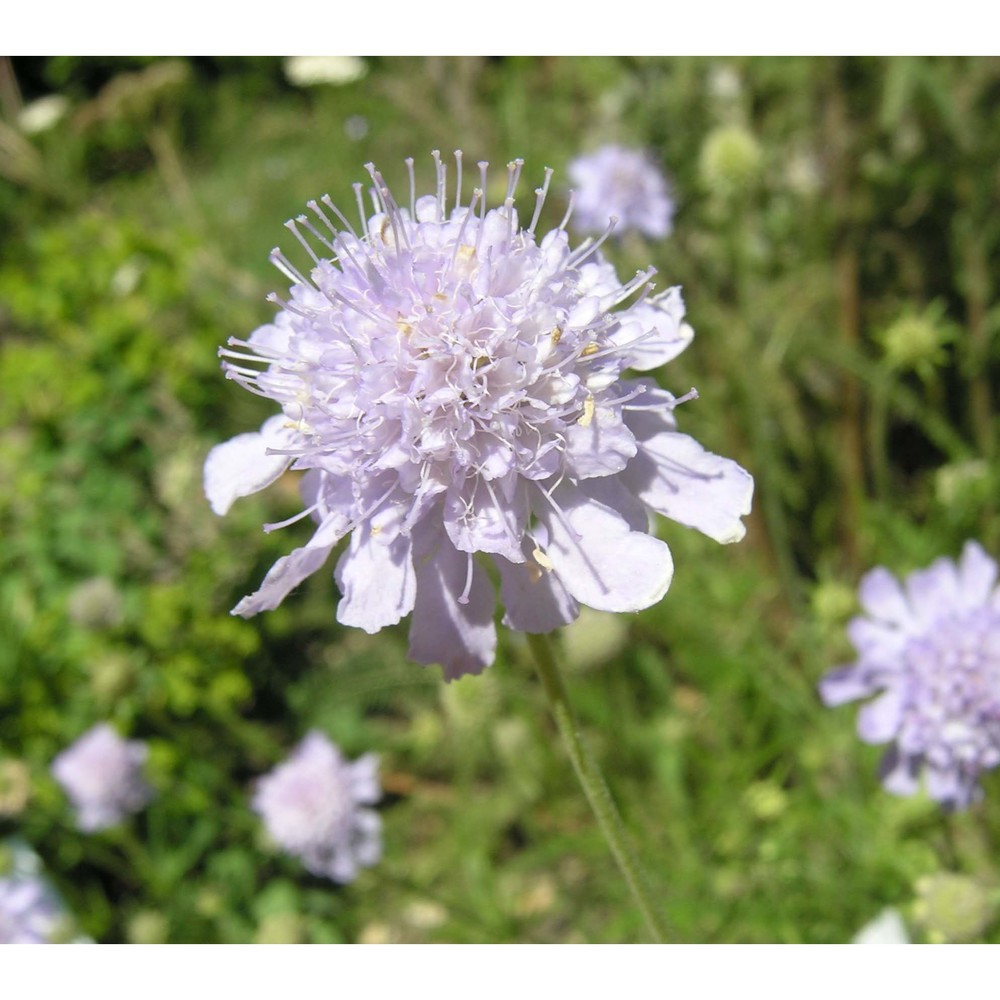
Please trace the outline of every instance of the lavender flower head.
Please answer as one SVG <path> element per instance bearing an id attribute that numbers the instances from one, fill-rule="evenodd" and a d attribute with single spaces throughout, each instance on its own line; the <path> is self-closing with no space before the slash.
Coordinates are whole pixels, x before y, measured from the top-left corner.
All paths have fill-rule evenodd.
<path id="1" fill-rule="evenodd" d="M 866 615 L 851 620 L 848 633 L 860 656 L 856 663 L 831 671 L 819 685 L 824 702 L 832 706 L 876 694 L 880 695 L 860 709 L 857 732 L 864 741 L 874 744 L 891 743 L 881 765 L 883 783 L 889 791 L 903 796 L 917 792 L 922 779 L 929 795 L 949 809 L 965 808 L 983 795 L 978 783 L 981 773 L 1000 764 L 1000 588 L 996 588 L 998 566 L 976 542 L 966 542 L 960 563 L 944 558 L 910 575 L 902 586 L 888 570 L 878 567 L 862 578 L 859 596 Z"/>
<path id="2" fill-rule="evenodd" d="M 49 943 L 52 935 L 61 922 L 63 915 L 62 907 L 52 891 L 41 878 L 31 875 L 14 875 L 0 878 L 0 944 L 34 944 Z"/>
<path id="3" fill-rule="evenodd" d="M 320 732 L 310 732 L 286 761 L 259 780 L 252 804 L 273 840 L 286 852 L 299 858 L 311 873 L 343 883 L 352 882 L 360 868 L 374 865 L 381 856 L 381 821 L 376 811 L 362 807 L 377 802 L 381 795 L 377 775 L 378 757 L 370 753 L 353 762 L 346 761 L 336 746 Z"/>
<path id="4" fill-rule="evenodd" d="M 52 764 L 52 774 L 65 790 L 77 812 L 77 825 L 83 832 L 94 832 L 116 825 L 127 815 L 143 808 L 152 797 L 152 790 L 142 778 L 142 768 L 149 750 L 143 742 L 123 740 L 111 726 L 105 723 L 95 726 L 59 755 Z"/>
<path id="5" fill-rule="evenodd" d="M 664 239 L 671 231 L 675 206 L 663 174 L 644 152 L 615 145 L 606 145 L 595 152 L 573 160 L 568 167 L 570 180 L 574 186 L 574 223 L 581 231 L 599 233 L 604 232 L 611 217 L 617 219 L 615 231 L 619 233 L 634 229 L 653 239 Z"/>
<path id="6" fill-rule="evenodd" d="M 288 468 L 306 470 L 301 484 L 306 516 L 317 524 L 312 539 L 275 563 L 256 592 L 240 601 L 232 613 L 247 617 L 278 606 L 292 589 L 323 565 L 339 540 L 351 536 L 333 572 L 341 593 L 337 621 L 374 633 L 412 613 L 409 655 L 419 663 L 441 663 L 447 679 L 480 672 L 495 658 L 494 585 L 480 559 L 494 562 L 507 627 L 545 633 L 576 618 L 580 604 L 607 611 L 637 611 L 659 601 L 671 582 L 673 567 L 669 547 L 650 533 L 649 512 L 655 510 L 725 543 L 742 538 L 753 479 L 735 463 L 705 451 L 693 438 L 678 432 L 673 410 L 681 401 L 649 379 L 624 379 L 625 369 L 648 371 L 676 357 L 692 339 L 679 289 L 650 295 L 652 268 L 622 284 L 591 238 L 571 250 L 564 222 L 539 240 L 535 233 L 552 174 L 547 169 L 528 228 L 522 228 L 513 201 L 523 163 L 510 162 L 504 203 L 487 210 L 485 162 L 468 204 L 462 204 L 461 153 L 452 209 L 448 209 L 447 169 L 435 152 L 437 192 L 418 198 L 411 159 L 409 208 L 401 207 L 371 164 L 373 214 L 366 219 L 362 185 L 355 185 L 360 222 L 356 231 L 327 196 L 287 226 L 313 260 L 308 278 L 277 249 L 270 258 L 293 284 L 273 323 L 220 351 L 227 376 L 282 408 L 261 427 L 213 448 L 205 462 L 205 491 L 216 513 L 276 480 Z"/>

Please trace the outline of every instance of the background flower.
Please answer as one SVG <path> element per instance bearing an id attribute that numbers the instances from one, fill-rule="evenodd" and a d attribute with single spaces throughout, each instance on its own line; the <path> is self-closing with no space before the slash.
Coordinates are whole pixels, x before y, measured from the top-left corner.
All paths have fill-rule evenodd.
<path id="1" fill-rule="evenodd" d="M 882 763 L 883 784 L 893 794 L 915 794 L 923 780 L 929 795 L 950 808 L 964 808 L 983 794 L 978 782 L 983 771 L 1000 764 L 1000 592 L 996 587 L 998 566 L 976 542 L 966 542 L 960 563 L 944 558 L 910 575 L 902 586 L 886 568 L 878 567 L 862 578 L 859 594 L 866 615 L 852 620 L 848 632 L 860 656 L 857 662 L 830 672 L 820 684 L 821 695 L 828 706 L 879 694 L 859 712 L 858 733 L 867 743 L 891 743 Z"/>
<path id="2" fill-rule="evenodd" d="M 346 761 L 336 746 L 322 733 L 312 732 L 306 736 L 287 761 L 259 780 L 253 799 L 253 808 L 261 817 L 270 836 L 286 852 L 301 859 L 306 868 L 314 874 L 344 883 L 352 881 L 360 868 L 374 865 L 381 856 L 381 821 L 376 811 L 362 807 L 377 802 L 381 795 L 377 777 L 378 757 L 369 753 L 353 762 Z"/>
<path id="3" fill-rule="evenodd" d="M 103 723 L 92 728 L 55 759 L 52 765 L 52 773 L 65 790 L 77 812 L 77 824 L 84 832 L 95 832 L 115 825 L 127 815 L 143 808 L 152 796 L 152 790 L 142 778 L 142 768 L 147 756 L 147 748 L 141 741 L 124 741 L 109 724 Z"/>
<path id="4" fill-rule="evenodd" d="M 645 152 L 616 145 L 605 145 L 595 152 L 575 159 L 569 165 L 568 172 L 574 194 L 572 222 L 582 231 L 600 233 L 606 230 L 612 217 L 618 219 L 613 232 L 620 234 L 633 229 L 653 239 L 662 239 L 670 234 L 675 206 L 665 178 L 662 173 Z"/>

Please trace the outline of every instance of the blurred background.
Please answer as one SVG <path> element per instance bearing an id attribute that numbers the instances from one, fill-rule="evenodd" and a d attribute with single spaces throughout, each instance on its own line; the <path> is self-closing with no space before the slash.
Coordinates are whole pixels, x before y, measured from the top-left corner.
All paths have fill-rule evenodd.
<path id="1" fill-rule="evenodd" d="M 570 160 L 611 141 L 647 151 L 667 175 L 677 207 L 672 235 L 654 242 L 633 232 L 605 247 L 623 275 L 654 263 L 659 288 L 682 284 L 695 344 L 656 376 L 676 394 L 696 385 L 701 398 L 680 410 L 681 429 L 753 472 L 758 490 L 746 540 L 726 549 L 673 523 L 659 527 L 675 554 L 675 581 L 662 603 L 636 616 L 585 615 L 564 634 L 571 694 L 677 939 L 694 942 L 845 942 L 887 906 L 899 909 L 914 940 L 998 940 L 1000 775 L 986 775 L 984 802 L 951 816 L 926 797 L 893 798 L 878 783 L 879 749 L 857 741 L 854 708 L 824 709 L 815 684 L 829 667 L 854 659 L 845 632 L 861 574 L 878 563 L 904 574 L 975 539 L 998 555 L 997 464 L 1000 61 L 993 59 L 342 58 L 305 64 L 274 58 L 55 58 L 0 60 L 0 845 L 0 876 L 16 845 L 30 846 L 70 915 L 65 934 L 106 942 L 608 942 L 644 940 L 644 928 L 576 784 L 520 637 L 502 630 L 496 664 L 483 675 L 444 685 L 439 670 L 406 663 L 405 627 L 372 636 L 336 625 L 330 572 L 316 573 L 277 610 L 245 622 L 228 614 L 278 557 L 309 536 L 301 524 L 265 536 L 259 526 L 299 511 L 294 474 L 217 519 L 202 496 L 201 466 L 211 445 L 258 426 L 274 408 L 223 379 L 215 349 L 270 319 L 265 293 L 287 287 L 266 258 L 306 202 L 327 192 L 348 211 L 368 160 L 405 191 L 404 157 L 415 156 L 420 188 L 431 189 L 431 149 L 464 149 L 467 161 L 525 159 L 522 207 L 550 165 L 556 172 L 541 232 L 563 217 Z M 249 804 L 254 782 L 317 728 L 352 757 L 381 755 L 385 856 L 346 887 L 313 877 L 269 842 Z M 99 721 L 148 744 L 153 803 L 117 827 L 86 835 L 48 769 L 60 751 Z"/>

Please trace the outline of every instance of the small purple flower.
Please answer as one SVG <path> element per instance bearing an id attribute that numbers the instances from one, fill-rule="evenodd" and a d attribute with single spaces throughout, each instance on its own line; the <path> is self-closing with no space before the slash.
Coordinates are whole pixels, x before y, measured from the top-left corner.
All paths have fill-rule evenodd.
<path id="1" fill-rule="evenodd" d="M 362 807 L 377 802 L 381 795 L 377 774 L 378 757 L 369 753 L 352 762 L 346 761 L 336 746 L 320 732 L 310 732 L 288 759 L 259 780 L 252 804 L 254 809 L 261 817 L 270 836 L 285 852 L 300 858 L 310 873 L 342 883 L 352 882 L 360 868 L 373 866 L 381 856 L 381 821 L 376 811 Z"/>
<path id="2" fill-rule="evenodd" d="M 854 618 L 849 625 L 849 635 L 859 654 L 858 662 L 832 670 L 820 683 L 821 697 L 832 706 L 879 693 L 859 711 L 858 732 L 863 741 L 874 744 L 891 743 L 881 765 L 883 783 L 889 791 L 903 796 L 917 792 L 922 778 L 929 795 L 951 809 L 964 808 L 983 795 L 978 783 L 982 772 L 1000 764 L 1000 588 L 995 587 L 999 568 L 976 542 L 967 542 L 959 563 L 942 557 L 928 568 L 913 572 L 902 586 L 886 568 L 878 567 L 862 578 L 859 595 L 867 615 Z"/>
<path id="3" fill-rule="evenodd" d="M 143 808 L 152 797 L 152 790 L 142 778 L 142 768 L 148 753 L 146 745 L 139 741 L 124 741 L 111 726 L 105 723 L 95 726 L 59 755 L 52 764 L 52 774 L 65 790 L 77 812 L 78 828 L 85 832 L 94 832 L 116 825 L 127 815 Z"/>
<path id="4" fill-rule="evenodd" d="M 572 160 L 568 169 L 570 179 L 574 187 L 573 222 L 581 231 L 600 233 L 606 230 L 612 217 L 617 219 L 615 233 L 634 229 L 653 239 L 661 239 L 670 234 L 675 206 L 663 174 L 645 152 L 616 145 L 606 145 L 595 152 Z"/>
<path id="5" fill-rule="evenodd" d="M 0 878 L 0 944 L 36 944 L 49 943 L 53 932 L 59 924 L 63 915 L 62 907 L 53 892 L 43 880 L 34 875 L 15 875 Z"/>
<path id="6" fill-rule="evenodd" d="M 255 593 L 241 600 L 232 613 L 247 617 L 277 607 L 291 590 L 322 567 L 339 541 L 350 537 L 333 573 L 342 594 L 336 619 L 373 634 L 412 613 L 409 657 L 422 664 L 441 663 L 447 680 L 483 670 L 495 658 L 495 594 L 485 559 L 496 568 L 508 628 L 543 633 L 576 619 L 580 604 L 607 611 L 637 612 L 662 598 L 674 571 L 669 547 L 651 533 L 649 512 L 656 511 L 725 543 L 741 539 L 754 481 L 738 464 L 710 453 L 678 429 L 673 411 L 681 401 L 649 379 L 625 379 L 624 370 L 648 371 L 676 357 L 693 338 L 678 288 L 650 295 L 652 268 L 623 283 L 590 238 L 573 250 L 562 225 L 538 240 L 535 231 L 553 172 L 546 171 L 528 228 L 521 228 L 513 199 L 523 163 L 508 163 L 507 194 L 500 208 L 485 207 L 486 163 L 468 204 L 462 205 L 461 154 L 452 209 L 448 207 L 445 166 L 436 152 L 437 193 L 417 198 L 411 159 L 409 208 L 400 208 L 379 172 L 369 165 L 375 214 L 366 219 L 362 187 L 356 184 L 360 236 L 327 196 L 288 226 L 313 259 L 308 278 L 276 249 L 270 258 L 293 284 L 274 321 L 222 350 L 227 377 L 282 406 L 257 432 L 241 434 L 209 452 L 203 473 L 206 493 L 216 514 L 225 514 L 234 500 L 265 488 L 289 468 L 302 470 L 303 513 L 317 524 L 312 540 L 277 561 Z"/>

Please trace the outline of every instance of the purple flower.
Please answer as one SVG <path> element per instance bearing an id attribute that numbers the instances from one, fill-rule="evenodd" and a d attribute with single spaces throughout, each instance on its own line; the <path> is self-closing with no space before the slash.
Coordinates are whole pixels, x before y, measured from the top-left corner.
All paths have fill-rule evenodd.
<path id="1" fill-rule="evenodd" d="M 247 617 L 278 606 L 290 591 L 324 564 L 337 542 L 351 536 L 333 572 L 342 594 L 337 621 L 374 633 L 412 613 L 409 656 L 419 663 L 442 663 L 446 679 L 479 672 L 495 658 L 494 586 L 477 553 L 494 563 L 508 627 L 545 633 L 576 618 L 580 604 L 607 611 L 637 611 L 661 599 L 674 570 L 668 546 L 650 533 L 649 511 L 657 511 L 725 543 L 741 539 L 754 485 L 745 471 L 678 432 L 673 410 L 681 401 L 650 379 L 623 379 L 625 369 L 650 370 L 676 357 L 692 339 L 679 289 L 649 295 L 652 268 L 623 284 L 590 238 L 574 250 L 562 225 L 539 240 L 534 233 L 553 172 L 547 170 L 528 228 L 521 228 L 512 198 L 523 164 L 509 163 L 507 193 L 501 208 L 485 208 L 486 163 L 468 205 L 462 205 L 460 178 L 451 212 L 446 205 L 446 169 L 436 153 L 437 194 L 416 198 L 411 159 L 409 209 L 401 208 L 372 165 L 374 216 L 365 220 L 361 185 L 357 185 L 360 237 L 327 197 L 287 226 L 313 257 L 310 278 L 302 274 L 276 249 L 271 259 L 293 284 L 274 322 L 222 350 L 227 377 L 279 403 L 283 412 L 212 450 L 205 463 L 205 491 L 216 513 L 276 480 L 287 468 L 302 469 L 303 513 L 318 524 L 312 539 L 275 563 L 258 591 L 239 602 L 232 613 Z"/>
<path id="2" fill-rule="evenodd" d="M 59 924 L 62 917 L 62 907 L 52 891 L 43 880 L 35 876 L 15 874 L 9 877 L 0 877 L 0 944 L 34 944 L 49 943 L 53 932 Z"/>
<path id="3" fill-rule="evenodd" d="M 833 670 L 820 682 L 820 693 L 828 706 L 879 694 L 859 711 L 858 733 L 866 743 L 892 743 L 881 764 L 883 784 L 891 793 L 913 795 L 923 779 L 928 794 L 949 808 L 964 808 L 983 795 L 978 783 L 981 773 L 1000 764 L 1000 589 L 996 588 L 998 566 L 976 542 L 966 542 L 960 563 L 944 558 L 910 575 L 902 586 L 886 569 L 878 567 L 862 578 L 859 596 L 867 617 L 857 617 L 849 624 L 849 635 L 860 656 L 856 663 Z"/>
<path id="4" fill-rule="evenodd" d="M 97 831 L 116 825 L 127 815 L 143 808 L 152 797 L 152 789 L 144 782 L 141 771 L 149 751 L 143 742 L 123 740 L 111 726 L 105 723 L 95 726 L 59 755 L 52 764 L 52 773 L 65 790 L 77 812 L 77 825 L 84 833 Z"/>
<path id="5" fill-rule="evenodd" d="M 670 234 L 675 206 L 663 174 L 644 152 L 615 145 L 606 145 L 595 152 L 572 160 L 568 169 L 570 180 L 574 186 L 573 219 L 576 226 L 583 231 L 600 233 L 606 230 L 612 217 L 617 219 L 615 233 L 621 233 L 633 229 L 657 240 Z"/>
<path id="6" fill-rule="evenodd" d="M 360 868 L 374 865 L 381 856 L 381 821 L 376 811 L 361 807 L 379 801 L 380 791 L 377 774 L 378 758 L 369 753 L 353 762 L 347 762 L 329 739 L 319 732 L 310 732 L 286 761 L 259 780 L 252 804 L 273 840 L 286 852 L 299 858 L 311 873 L 343 883 L 352 882 Z"/>

